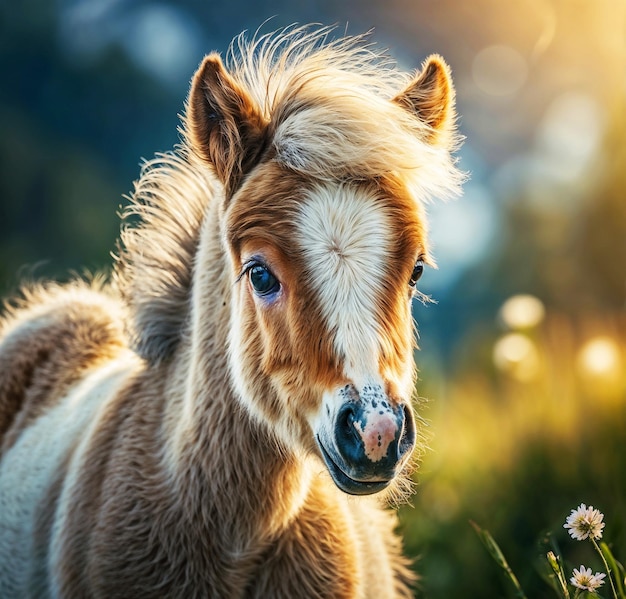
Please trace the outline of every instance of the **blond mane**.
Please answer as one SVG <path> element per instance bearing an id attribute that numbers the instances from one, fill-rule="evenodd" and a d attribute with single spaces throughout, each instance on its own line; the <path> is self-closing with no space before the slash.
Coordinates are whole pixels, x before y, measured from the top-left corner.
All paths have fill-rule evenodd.
<path id="1" fill-rule="evenodd" d="M 445 198 L 458 194 L 463 178 L 452 155 L 460 138 L 453 129 L 447 139 L 435 146 L 427 142 L 430 129 L 427 124 L 391 101 L 407 86 L 414 74 L 402 72 L 388 55 L 367 41 L 367 35 L 330 39 L 335 28 L 327 27 L 311 31 L 305 27 L 292 28 L 250 39 L 241 34 L 230 47 L 225 61 L 231 75 L 252 97 L 272 129 L 272 144 L 276 151 L 276 160 L 289 168 L 311 177 L 327 180 L 378 178 L 388 173 L 398 173 L 408 185 L 417 201 L 426 202 L 434 198 Z"/>

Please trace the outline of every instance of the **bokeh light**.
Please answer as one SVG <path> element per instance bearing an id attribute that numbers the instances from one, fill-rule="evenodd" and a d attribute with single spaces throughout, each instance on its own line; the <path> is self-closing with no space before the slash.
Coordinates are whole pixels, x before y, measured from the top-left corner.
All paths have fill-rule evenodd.
<path id="1" fill-rule="evenodd" d="M 581 372 L 590 376 L 607 379 L 614 379 L 625 373 L 619 346 L 613 339 L 607 336 L 598 336 L 587 341 L 581 348 L 578 354 L 577 360 L 579 368 Z"/>
<path id="2" fill-rule="evenodd" d="M 500 370 L 521 382 L 526 382 L 532 380 L 538 375 L 540 366 L 539 355 L 536 346 L 533 341 L 526 336 L 520 333 L 508 333 L 496 341 L 493 350 L 493 360 L 496 367 Z"/>
<path id="3" fill-rule="evenodd" d="M 528 294 L 521 294 L 510 297 L 502 306 L 499 313 L 500 319 L 507 328 L 515 330 L 521 330 L 535 327 L 541 323 L 545 315 L 545 308 L 542 302 L 538 298 Z"/>
<path id="4" fill-rule="evenodd" d="M 557 96 L 549 106 L 544 115 L 536 135 L 536 159 L 535 166 L 540 177 L 553 182 L 569 183 L 579 180 L 587 174 L 591 161 L 596 158 L 604 126 L 599 108 L 595 100 L 589 94 L 572 91 Z"/>
<path id="5" fill-rule="evenodd" d="M 121 37 L 120 41 L 132 59 L 141 68 L 168 83 L 186 82 L 189 78 L 189 74 L 197 65 L 199 56 L 205 50 L 200 43 L 200 30 L 190 17 L 181 9 L 172 5 L 149 4 L 138 9 L 127 22 L 125 34 Z"/>
<path id="6" fill-rule="evenodd" d="M 466 188 L 462 199 L 447 203 L 436 203 L 428 206 L 432 252 L 439 267 L 439 272 L 428 278 L 428 284 L 435 290 L 439 292 L 449 287 L 469 268 L 480 263 L 498 245 L 501 226 L 501 215 L 489 189 L 482 185 L 469 183 Z"/>
<path id="7" fill-rule="evenodd" d="M 519 91 L 526 81 L 528 72 L 527 64 L 522 55 L 512 47 L 504 45 L 494 45 L 483 49 L 475 57 L 472 64 L 472 76 L 477 87 L 486 94 L 494 96 L 506 96 L 511 95 Z"/>

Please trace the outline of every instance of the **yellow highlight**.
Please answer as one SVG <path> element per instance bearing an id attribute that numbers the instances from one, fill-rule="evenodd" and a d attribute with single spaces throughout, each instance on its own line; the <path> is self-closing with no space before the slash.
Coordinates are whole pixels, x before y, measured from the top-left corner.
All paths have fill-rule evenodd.
<path id="1" fill-rule="evenodd" d="M 578 365 L 582 373 L 594 376 L 612 378 L 619 375 L 623 370 L 620 349 L 613 339 L 605 336 L 600 336 L 592 339 L 586 342 L 578 353 Z"/>
<path id="2" fill-rule="evenodd" d="M 502 337 L 495 343 L 493 351 L 493 357 L 494 363 L 498 369 L 523 382 L 531 380 L 536 377 L 539 372 L 540 367 L 540 363 L 538 351 L 534 343 L 527 337 L 520 333 L 508 333 Z"/>
<path id="3" fill-rule="evenodd" d="M 501 320 L 509 329 L 516 330 L 522 330 L 536 327 L 544 320 L 545 314 L 545 308 L 542 302 L 534 296 L 526 294 L 521 294 L 510 297 L 502 306 L 499 315 Z"/>

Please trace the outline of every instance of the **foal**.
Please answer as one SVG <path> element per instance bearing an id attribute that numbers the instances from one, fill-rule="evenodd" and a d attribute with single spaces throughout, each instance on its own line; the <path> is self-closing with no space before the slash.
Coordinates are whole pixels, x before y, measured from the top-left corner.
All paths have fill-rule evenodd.
<path id="1" fill-rule="evenodd" d="M 414 376 L 411 301 L 424 266 L 429 260 L 422 204 L 430 196 L 456 192 L 460 178 L 450 154 L 454 144 L 453 90 L 446 64 L 432 56 L 414 78 L 399 72 L 358 37 L 327 41 L 328 30 L 290 29 L 249 42 L 238 37 L 226 67 L 216 53 L 205 58 L 193 79 L 187 104 L 181 148 L 148 163 L 137 182 L 111 283 L 46 284 L 31 289 L 9 307 L 0 327 L 0 596 L 45 598 L 240 597 L 409 597 L 412 576 L 394 529 L 395 515 L 384 508 L 384 500 L 406 490 L 416 433 L 411 403 Z"/>

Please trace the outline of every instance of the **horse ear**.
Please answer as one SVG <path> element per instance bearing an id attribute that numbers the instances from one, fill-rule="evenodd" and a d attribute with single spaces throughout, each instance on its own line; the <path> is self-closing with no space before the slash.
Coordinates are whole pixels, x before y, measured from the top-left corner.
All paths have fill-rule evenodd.
<path id="1" fill-rule="evenodd" d="M 241 179 L 254 165 L 264 146 L 265 122 L 253 100 L 226 70 L 218 54 L 211 54 L 205 58 L 193 78 L 187 106 L 186 133 L 193 148 L 199 156 L 213 166 L 228 195 L 236 188 Z"/>
<path id="2" fill-rule="evenodd" d="M 455 121 L 455 95 L 449 67 L 440 56 L 432 55 L 425 62 L 422 69 L 404 91 L 394 98 L 394 101 L 406 109 L 416 114 L 429 128 L 426 140 L 435 145 L 445 145 L 454 131 Z"/>

